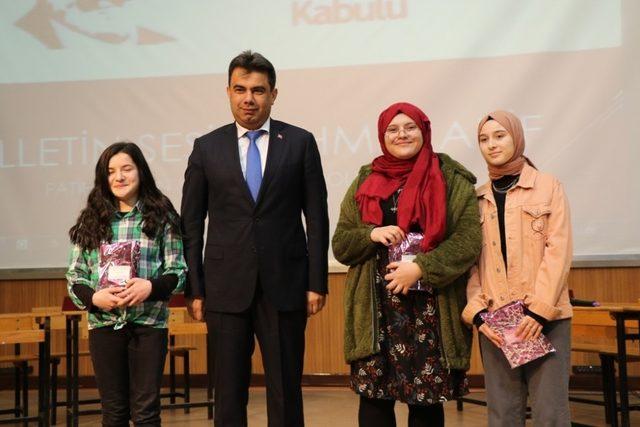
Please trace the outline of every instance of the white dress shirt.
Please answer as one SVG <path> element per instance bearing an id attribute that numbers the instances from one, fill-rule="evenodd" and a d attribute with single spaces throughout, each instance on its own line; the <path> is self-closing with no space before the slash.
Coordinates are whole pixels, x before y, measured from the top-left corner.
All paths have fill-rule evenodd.
<path id="1" fill-rule="evenodd" d="M 246 180 L 246 172 L 247 154 L 250 141 L 246 134 L 249 130 L 243 127 L 236 122 L 238 142 L 240 162 L 243 175 Z M 261 167 L 262 177 L 264 175 L 266 164 L 269 140 L 270 122 L 270 117 L 265 122 L 259 129 L 264 131 L 260 136 L 256 142 L 257 147 L 260 153 Z"/>

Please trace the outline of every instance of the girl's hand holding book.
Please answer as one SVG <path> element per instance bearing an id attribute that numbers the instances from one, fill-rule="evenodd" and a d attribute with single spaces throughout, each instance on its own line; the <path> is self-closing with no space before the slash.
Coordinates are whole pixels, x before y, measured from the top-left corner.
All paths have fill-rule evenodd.
<path id="1" fill-rule="evenodd" d="M 152 290 L 152 283 L 148 280 L 136 277 L 128 280 L 125 285 L 125 289 L 118 295 L 121 299 L 120 303 L 118 304 L 120 307 L 131 306 L 144 302 L 149 296 Z"/>
<path id="2" fill-rule="evenodd" d="M 122 298 L 118 295 L 125 289 L 116 285 L 111 287 L 104 288 L 95 292 L 92 297 L 92 301 L 93 305 L 105 311 L 110 311 L 120 305 Z"/>
<path id="3" fill-rule="evenodd" d="M 370 232 L 370 237 L 373 242 L 380 243 L 387 246 L 399 243 L 404 240 L 406 236 L 404 232 L 400 227 L 393 225 L 389 226 L 377 227 Z"/>
<path id="4" fill-rule="evenodd" d="M 517 329 L 515 335 L 522 339 L 523 341 L 528 340 L 532 340 L 537 339 L 540 335 L 543 328 L 541 324 L 533 318 L 529 316 L 524 316 Z"/>
<path id="5" fill-rule="evenodd" d="M 386 288 L 395 294 L 402 293 L 403 295 L 407 295 L 409 291 L 422 276 L 422 271 L 417 263 L 410 262 L 393 262 L 387 265 L 387 270 L 390 270 L 390 273 L 386 274 L 384 279 L 390 282 L 386 286 Z"/>
<path id="6" fill-rule="evenodd" d="M 483 323 L 478 329 L 478 331 L 486 336 L 496 347 L 501 348 L 504 344 L 504 342 L 502 338 L 485 323 Z"/>

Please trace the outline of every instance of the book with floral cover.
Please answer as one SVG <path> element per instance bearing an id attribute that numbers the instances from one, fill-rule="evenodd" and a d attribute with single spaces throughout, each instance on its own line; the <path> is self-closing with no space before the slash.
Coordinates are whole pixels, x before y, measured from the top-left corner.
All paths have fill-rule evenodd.
<path id="1" fill-rule="evenodd" d="M 389 262 L 412 262 L 420 251 L 423 238 L 423 234 L 416 232 L 410 232 L 406 234 L 406 238 L 401 242 L 397 244 L 389 246 L 388 251 Z M 431 285 L 425 283 L 421 280 L 418 280 L 411 288 L 412 291 L 422 291 L 433 292 Z"/>
<path id="2" fill-rule="evenodd" d="M 540 334 L 537 339 L 528 340 L 524 341 L 517 337 L 515 333 L 518 326 L 525 316 L 525 304 L 521 301 L 515 301 L 500 308 L 492 312 L 481 313 L 481 317 L 488 326 L 502 338 L 504 343 L 501 348 L 507 359 L 512 369 L 523 365 L 544 356 L 549 353 L 556 351 L 546 336 Z"/>
<path id="3" fill-rule="evenodd" d="M 138 241 L 124 241 L 107 244 L 100 245 L 100 255 L 99 278 L 98 289 L 101 289 L 114 286 L 124 286 L 126 281 L 137 276 L 137 270 L 140 257 L 140 245 Z"/>

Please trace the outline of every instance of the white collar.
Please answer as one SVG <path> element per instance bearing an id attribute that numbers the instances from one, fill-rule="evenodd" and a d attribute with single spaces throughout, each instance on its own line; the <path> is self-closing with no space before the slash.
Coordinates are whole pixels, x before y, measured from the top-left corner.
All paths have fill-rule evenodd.
<path id="1" fill-rule="evenodd" d="M 236 120 L 235 124 L 237 129 L 237 135 L 238 139 L 244 136 L 249 130 L 240 125 Z M 270 131 L 270 116 L 262 125 L 259 129 L 265 131 L 267 135 Z"/>

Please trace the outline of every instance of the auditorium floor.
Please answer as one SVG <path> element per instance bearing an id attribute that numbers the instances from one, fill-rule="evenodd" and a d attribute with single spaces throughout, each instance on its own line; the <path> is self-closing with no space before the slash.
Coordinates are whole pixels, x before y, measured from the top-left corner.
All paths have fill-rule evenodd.
<path id="1" fill-rule="evenodd" d="M 342 388 L 304 388 L 305 417 L 307 427 L 352 427 L 357 425 L 357 396 L 349 390 Z M 465 426 L 470 427 L 478 427 L 487 426 L 486 417 L 486 407 L 469 404 L 465 404 L 463 412 L 457 412 L 455 402 L 450 402 L 445 405 L 447 427 Z M 191 414 L 184 414 L 182 410 L 162 411 L 163 426 L 197 427 L 213 425 L 206 417 L 206 408 L 191 409 Z M 581 424 L 593 426 L 605 426 L 603 407 L 599 406 L 571 403 L 573 421 Z M 250 401 L 248 411 L 250 427 L 267 426 L 265 393 L 263 388 L 252 388 L 250 392 Z M 13 394 L 10 390 L 0 391 L 0 408 L 4 409 L 13 405 Z M 396 408 L 398 427 L 406 426 L 407 406 L 398 404 Z M 95 426 L 100 424 L 100 416 L 96 415 L 80 417 L 80 426 Z M 205 396 L 203 389 L 193 389 L 192 394 L 192 401 L 202 400 Z M 95 389 L 83 390 L 81 392 L 81 398 L 98 397 Z M 631 413 L 631 425 L 640 425 L 640 412 Z M 65 425 L 64 408 L 58 408 L 58 425 Z M 30 397 L 31 414 L 35 413 L 35 409 L 37 395 L 32 393 Z M 469 396 L 475 398 L 484 398 L 484 392 L 474 392 Z M 636 404 L 640 399 L 636 397 L 631 400 Z M 590 398 L 598 396 L 588 392 Z M 64 391 L 60 390 L 60 397 L 63 398 Z"/>

